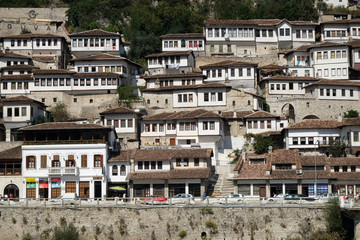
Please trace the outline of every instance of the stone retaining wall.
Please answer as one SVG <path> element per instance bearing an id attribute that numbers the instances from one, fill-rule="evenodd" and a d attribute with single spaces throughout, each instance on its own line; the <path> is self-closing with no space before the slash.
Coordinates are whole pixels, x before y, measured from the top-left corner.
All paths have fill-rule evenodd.
<path id="1" fill-rule="evenodd" d="M 252 234 L 255 240 L 268 239 L 285 239 L 289 237 L 305 236 L 316 229 L 325 228 L 325 223 L 323 209 L 315 208 L 287 207 L 241 207 L 179 208 L 175 207 L 147 208 L 95 208 L 25 208 L 1 207 L 0 230 L 7 239 L 21 239 L 23 235 L 28 233 L 35 239 L 48 239 L 55 227 L 65 223 L 73 223 L 79 230 L 82 239 L 180 239 L 179 232 L 187 235 L 182 239 L 201 239 L 202 235 L 209 239 L 251 239 Z"/>

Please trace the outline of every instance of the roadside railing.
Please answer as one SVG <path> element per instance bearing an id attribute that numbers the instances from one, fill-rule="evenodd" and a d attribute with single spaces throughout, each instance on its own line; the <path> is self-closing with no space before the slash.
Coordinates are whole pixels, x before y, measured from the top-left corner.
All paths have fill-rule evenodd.
<path id="1" fill-rule="evenodd" d="M 236 199 L 225 197 L 215 197 L 197 198 L 193 199 L 189 198 L 181 199 L 169 198 L 164 201 L 160 201 L 155 198 L 147 197 L 146 200 L 140 200 L 143 198 L 126 198 L 114 197 L 110 198 L 106 197 L 107 198 L 88 198 L 66 199 L 29 198 L 4 198 L 0 200 L 0 207 L 146 207 L 153 207 L 196 206 L 200 206 L 204 207 L 211 206 L 265 206 L 263 207 L 278 206 L 323 206 L 326 202 L 317 200 L 313 201 L 308 201 L 302 198 L 294 200 L 269 201 L 265 198 L 242 198 Z M 340 198 L 340 204 L 342 208 L 347 208 L 360 207 L 360 202 L 355 201 L 354 199 L 350 199 L 347 201 L 342 201 Z"/>

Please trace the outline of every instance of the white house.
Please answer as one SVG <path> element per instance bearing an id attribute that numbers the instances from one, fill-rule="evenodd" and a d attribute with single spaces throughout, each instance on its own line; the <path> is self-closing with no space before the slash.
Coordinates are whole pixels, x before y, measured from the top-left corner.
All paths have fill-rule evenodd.
<path id="1" fill-rule="evenodd" d="M 130 159 L 133 159 L 135 149 L 130 150 L 122 150 L 119 154 L 112 157 L 108 160 L 108 164 L 107 177 L 108 185 L 107 183 L 108 191 L 107 196 L 112 197 L 118 196 L 119 197 L 123 197 L 124 192 L 128 198 L 129 196 L 129 181 L 126 179 L 128 174 L 130 173 Z M 112 189 L 112 187 L 121 187 L 126 190 L 121 191 Z"/>
<path id="2" fill-rule="evenodd" d="M 226 60 L 228 61 L 224 61 L 216 63 L 200 66 L 203 74 L 208 77 L 203 82 L 212 82 L 225 84 L 226 83 L 235 88 L 239 88 L 246 89 L 252 91 L 256 87 L 257 69 L 258 64 L 245 62 Z"/>
<path id="3" fill-rule="evenodd" d="M 29 62 L 31 58 L 30 56 L 27 56 L 8 51 L 4 51 L 6 52 L 0 52 L 0 68 L 7 66 L 18 65 L 29 65 Z"/>
<path id="4" fill-rule="evenodd" d="M 19 131 L 19 127 L 20 128 L 34 124 L 32 123 L 37 119 L 42 119 L 48 117 L 46 111 L 46 106 L 42 103 L 32 99 L 25 96 L 20 96 L 16 97 L 10 97 L 1 99 L 3 116 L 3 123 L 6 129 L 6 141 L 22 141 L 22 135 Z"/>
<path id="5" fill-rule="evenodd" d="M 125 51 L 122 44 L 121 39 L 121 35 L 117 33 L 105 31 L 100 29 L 91 30 L 70 34 L 71 42 L 71 52 L 78 57 L 80 57 L 102 53 L 107 53 L 120 56 L 121 55 L 125 55 Z"/>
<path id="6" fill-rule="evenodd" d="M 207 189 L 208 180 L 211 170 L 210 158 L 212 157 L 212 149 L 204 148 L 199 148 L 193 149 L 189 148 L 187 149 L 138 149 L 130 156 L 131 170 L 126 179 L 129 180 L 130 190 L 130 197 L 141 197 L 155 195 L 162 195 L 168 198 L 181 193 L 191 194 L 195 197 L 201 197 Z"/>
<path id="7" fill-rule="evenodd" d="M 186 51 L 169 51 L 160 53 L 156 53 L 152 54 L 146 56 L 148 67 L 149 74 L 153 75 L 166 74 L 185 73 L 192 72 L 195 67 L 195 56 L 193 50 L 188 50 Z"/>
<path id="8" fill-rule="evenodd" d="M 21 197 L 34 198 L 55 198 L 65 193 L 75 193 L 81 198 L 101 198 L 107 195 L 107 178 L 108 172 L 107 161 L 112 151 L 118 151 L 117 146 L 115 143 L 116 133 L 110 128 L 92 124 L 81 124 L 66 122 L 56 123 L 47 123 L 30 126 L 21 129 L 24 135 L 24 144 L 22 147 L 22 161 L 23 193 Z"/>
<path id="9" fill-rule="evenodd" d="M 29 94 L 31 90 L 33 83 L 33 79 L 32 74 L 34 70 L 39 68 L 31 65 L 23 64 L 19 64 L 21 65 L 16 65 L 6 66 L 1 69 L 0 89 L 0 93 L 3 95 L 25 94 Z"/>
<path id="10" fill-rule="evenodd" d="M 140 74 L 141 69 L 140 65 L 131 61 L 124 57 L 118 56 L 113 55 L 108 53 L 98 53 L 100 54 L 88 56 L 76 58 L 72 60 L 74 65 L 73 67 L 76 72 L 81 73 L 95 73 L 100 74 L 115 73 L 121 75 L 122 80 L 120 85 L 131 85 L 136 86 L 136 75 Z"/>
<path id="11" fill-rule="evenodd" d="M 241 56 L 255 54 L 264 54 L 275 53 L 279 49 L 286 49 L 308 44 L 315 44 L 315 31 L 316 23 L 303 21 L 291 21 L 276 19 L 263 19 L 241 20 L 220 20 L 213 19 L 204 21 L 204 31 L 206 39 L 206 56 Z"/>
<path id="12" fill-rule="evenodd" d="M 160 37 L 162 41 L 162 52 L 173 51 L 187 51 L 191 50 L 193 51 L 195 56 L 204 56 L 205 54 L 205 36 L 201 33 L 177 33 L 175 34 L 168 34 L 160 36 Z"/>
<path id="13" fill-rule="evenodd" d="M 247 129 L 246 133 L 258 134 L 268 132 L 280 132 L 284 128 L 288 126 L 288 120 L 280 118 L 280 117 L 264 111 L 258 111 L 245 116 L 244 117 L 244 118 L 246 122 L 246 129 Z"/>
<path id="14" fill-rule="evenodd" d="M 57 68 L 63 68 L 67 58 L 66 54 L 66 48 L 67 46 L 64 37 L 56 35 L 50 34 L 22 34 L 18 35 L 6 36 L 2 38 L 3 42 L 3 47 L 5 50 L 9 50 L 19 54 L 26 55 L 34 57 L 50 57 L 55 64 L 54 67 Z"/>
<path id="15" fill-rule="evenodd" d="M 358 19 L 340 19 L 342 20 L 328 21 L 324 22 L 320 24 L 321 26 L 321 41 L 326 41 L 340 43 L 345 43 L 349 41 L 349 40 L 353 40 L 360 39 L 360 20 Z"/>
<path id="16" fill-rule="evenodd" d="M 125 148 L 130 149 L 138 147 L 139 138 L 138 135 L 139 134 L 138 129 L 138 125 L 140 117 L 140 112 L 130 109 L 126 107 L 120 107 L 118 108 L 108 109 L 100 113 L 102 121 L 102 125 L 112 127 L 114 128 L 117 134 L 122 149 Z"/>
<path id="17" fill-rule="evenodd" d="M 144 117 L 141 122 L 141 144 L 143 147 L 150 146 L 175 146 L 190 147 L 193 145 L 198 145 L 203 148 L 213 148 L 215 160 L 217 158 L 218 148 L 223 148 L 223 139 L 224 133 L 223 126 L 223 122 L 220 115 L 206 110 L 198 109 L 199 110 L 175 112 L 166 112 L 150 116 Z"/>

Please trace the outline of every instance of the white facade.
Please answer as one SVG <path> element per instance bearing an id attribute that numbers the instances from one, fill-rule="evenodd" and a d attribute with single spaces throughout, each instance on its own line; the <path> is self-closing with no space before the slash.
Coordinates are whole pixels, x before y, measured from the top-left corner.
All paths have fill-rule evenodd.
<path id="1" fill-rule="evenodd" d="M 191 72 L 195 66 L 195 57 L 192 51 L 179 51 L 175 52 L 165 52 L 158 54 L 153 54 L 146 56 L 148 66 L 148 70 L 151 75 L 159 74 L 176 73 L 182 73 Z"/>
<path id="2" fill-rule="evenodd" d="M 48 182 L 48 196 L 43 196 L 51 198 L 52 186 L 54 187 L 53 178 L 60 179 L 60 184 L 61 194 L 64 194 L 68 189 L 66 186 L 67 182 L 75 183 L 76 187 L 75 191 L 79 197 L 80 193 L 79 187 L 81 182 L 87 182 L 89 187 L 87 197 L 93 198 L 95 197 L 102 197 L 106 195 L 107 155 L 107 144 L 57 144 L 55 145 L 22 145 L 22 174 L 24 183 L 23 188 L 23 198 L 26 197 L 28 183 L 35 183 L 36 187 L 36 198 L 40 198 L 39 191 L 39 181 L 43 179 Z M 74 163 L 70 166 L 66 166 L 66 160 L 70 159 L 70 155 L 73 155 Z M 35 162 L 29 165 L 28 161 L 29 157 L 35 157 Z M 103 163 L 99 164 L 95 159 L 100 155 Z M 59 166 L 53 167 L 54 165 L 53 161 L 56 161 L 58 155 Z M 95 194 L 95 185 L 100 185 L 100 191 L 98 188 L 97 196 Z M 85 167 L 81 159 L 86 159 L 87 163 Z M 46 159 L 46 164 L 42 163 L 42 159 Z"/>
<path id="3" fill-rule="evenodd" d="M 191 34 L 168 34 L 160 37 L 162 40 L 162 50 L 163 52 L 174 51 L 187 51 L 191 50 L 195 52 L 204 52 L 205 50 L 205 39 L 203 35 L 201 34 L 193 34 L 189 33 Z"/>

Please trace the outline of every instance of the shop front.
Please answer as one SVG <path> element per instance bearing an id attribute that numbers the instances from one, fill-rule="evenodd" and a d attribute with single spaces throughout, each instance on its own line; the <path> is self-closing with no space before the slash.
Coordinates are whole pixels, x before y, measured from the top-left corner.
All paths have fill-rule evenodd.
<path id="1" fill-rule="evenodd" d="M 49 195 L 49 193 L 48 188 L 49 190 L 48 178 L 40 178 L 39 181 L 39 195 L 40 199 L 47 199 Z"/>
<path id="2" fill-rule="evenodd" d="M 26 178 L 26 198 L 36 198 L 36 183 L 35 178 Z"/>
<path id="3" fill-rule="evenodd" d="M 61 194 L 61 179 L 59 178 L 51 178 L 51 198 L 56 198 L 60 196 Z"/>

